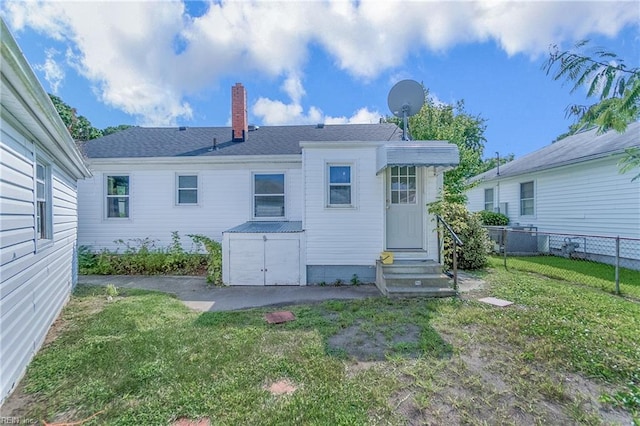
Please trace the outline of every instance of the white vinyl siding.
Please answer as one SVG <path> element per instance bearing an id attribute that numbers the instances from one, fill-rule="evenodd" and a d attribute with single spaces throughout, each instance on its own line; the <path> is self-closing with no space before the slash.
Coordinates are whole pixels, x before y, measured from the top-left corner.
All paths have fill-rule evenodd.
<path id="1" fill-rule="evenodd" d="M 93 165 L 94 177 L 78 182 L 79 198 L 79 244 L 88 246 L 97 251 L 103 249 L 114 250 L 120 247 L 114 240 L 133 241 L 146 238 L 152 239 L 157 247 L 167 247 L 171 242 L 171 231 L 179 231 L 185 251 L 191 249 L 193 244 L 186 234 L 202 234 L 221 242 L 222 232 L 253 219 L 253 172 L 285 174 L 285 206 L 286 220 L 302 220 L 302 176 L 301 163 L 298 156 L 297 161 L 271 164 L 267 162 L 255 164 L 212 164 L 204 162 L 190 165 L 199 180 L 198 197 L 198 208 L 177 207 L 175 196 L 175 171 L 181 164 L 140 164 L 132 172 L 132 166 L 119 164 Z M 130 220 L 102 220 L 104 214 L 102 210 L 104 203 L 101 199 L 104 193 L 102 187 L 105 174 L 114 175 L 126 174 L 130 177 L 131 187 L 130 207 L 131 216 Z M 162 191 L 157 188 L 167 189 Z"/>
<path id="2" fill-rule="evenodd" d="M 331 164 L 327 164 L 327 192 L 326 194 L 328 207 L 354 207 L 353 196 L 354 188 L 353 163 Z"/>
<path id="3" fill-rule="evenodd" d="M 262 220 L 267 219 L 282 219 L 285 217 L 286 209 L 285 184 L 285 173 L 253 173 L 253 218 Z"/>
<path id="4" fill-rule="evenodd" d="M 493 212 L 494 210 L 494 188 L 486 188 L 484 191 L 484 210 Z"/>
<path id="5" fill-rule="evenodd" d="M 520 183 L 520 216 L 533 216 L 535 213 L 535 195 L 534 181 Z"/>
<path id="6" fill-rule="evenodd" d="M 176 197 L 177 205 L 198 205 L 198 176 L 191 174 L 176 174 Z"/>
<path id="7" fill-rule="evenodd" d="M 330 147 L 307 147 L 303 149 L 304 174 L 305 210 L 303 227 L 305 231 L 307 242 L 307 265 L 369 265 L 373 266 L 383 248 L 385 227 L 384 219 L 385 186 L 384 173 L 376 175 L 376 146 L 369 146 L 346 148 L 336 148 Z M 342 165 L 350 163 L 352 172 L 352 185 L 351 202 L 358 208 L 327 208 L 328 200 L 328 165 Z M 324 196 L 320 193 L 319 189 L 326 191 Z M 344 158 L 353 159 L 345 163 Z"/>
<path id="8" fill-rule="evenodd" d="M 0 212 L 0 267 L 2 271 L 0 278 L 0 357 L 2 368 L 0 379 L 0 401 L 14 388 L 29 362 L 43 343 L 48 330 L 67 300 L 75 282 L 75 258 L 77 227 L 77 196 L 75 180 L 59 167 L 55 158 L 43 158 L 38 147 L 11 124 L 4 120 L 0 121 Z M 44 193 L 37 194 L 39 184 L 44 184 Z M 36 160 L 43 168 L 36 166 Z"/>
<path id="9" fill-rule="evenodd" d="M 107 175 L 105 180 L 106 200 L 106 218 L 110 219 L 115 218 L 130 218 L 130 177 L 127 175 Z"/>
<path id="10" fill-rule="evenodd" d="M 526 180 L 521 176 L 500 179 L 500 202 L 518 207 L 509 209 L 511 223 L 536 226 L 540 231 L 553 232 L 562 232 L 589 235 L 618 236 L 632 238 L 640 238 L 640 185 L 638 181 L 632 182 L 633 174 L 620 174 L 617 164 L 619 155 L 529 174 Z M 520 196 L 520 182 L 535 181 L 535 216 L 519 217 Z M 469 211 L 483 210 L 483 191 L 490 183 L 478 186 L 467 192 Z"/>

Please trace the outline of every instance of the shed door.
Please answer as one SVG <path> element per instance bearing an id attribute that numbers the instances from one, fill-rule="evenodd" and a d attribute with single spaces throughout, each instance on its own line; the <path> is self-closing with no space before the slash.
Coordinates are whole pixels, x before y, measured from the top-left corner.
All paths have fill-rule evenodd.
<path id="1" fill-rule="evenodd" d="M 394 166 L 389 168 L 387 178 L 386 227 L 387 249 L 421 249 L 423 244 L 423 216 L 426 208 L 422 202 L 422 192 L 420 174 L 420 169 L 414 166 Z"/>
<path id="2" fill-rule="evenodd" d="M 264 285 L 264 241 L 261 239 L 245 240 L 247 239 L 231 239 L 229 243 L 229 282 L 233 285 Z"/>
<path id="3" fill-rule="evenodd" d="M 229 245 L 229 281 L 231 285 L 260 285 L 300 285 L 300 243 L 298 239 L 269 239 L 268 234 L 255 239 L 231 239 Z"/>
<path id="4" fill-rule="evenodd" d="M 265 285 L 300 285 L 300 259 L 299 240 L 277 239 L 268 239 L 265 242 Z"/>

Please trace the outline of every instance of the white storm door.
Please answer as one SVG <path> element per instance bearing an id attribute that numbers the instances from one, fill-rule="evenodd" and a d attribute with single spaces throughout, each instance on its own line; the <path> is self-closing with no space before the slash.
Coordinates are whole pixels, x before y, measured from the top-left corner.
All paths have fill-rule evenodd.
<path id="1" fill-rule="evenodd" d="M 266 268 L 265 275 L 265 285 L 300 285 L 300 241 L 297 239 L 267 239 L 265 242 L 265 264 Z"/>
<path id="2" fill-rule="evenodd" d="M 229 260 L 230 279 L 229 280 L 232 285 L 244 285 L 261 286 L 265 284 L 265 268 L 264 241 L 261 239 L 232 239 L 229 244 L 229 249 L 230 253 Z"/>
<path id="3" fill-rule="evenodd" d="M 422 249 L 423 243 L 423 227 L 425 206 L 422 201 L 422 188 L 420 176 L 420 169 L 414 166 L 391 166 L 387 172 L 386 231 L 387 249 Z"/>

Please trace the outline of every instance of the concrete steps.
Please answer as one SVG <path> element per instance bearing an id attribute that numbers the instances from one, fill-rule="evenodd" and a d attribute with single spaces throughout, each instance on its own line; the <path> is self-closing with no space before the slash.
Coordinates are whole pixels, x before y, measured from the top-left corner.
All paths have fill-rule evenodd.
<path id="1" fill-rule="evenodd" d="M 425 296 L 423 297 L 448 297 L 457 295 L 457 293 L 453 288 L 452 280 L 447 275 L 443 274 L 441 265 L 432 260 L 424 259 L 408 259 L 404 258 L 387 265 L 377 262 L 376 277 L 376 284 L 382 293 L 387 296 L 392 297 Z"/>

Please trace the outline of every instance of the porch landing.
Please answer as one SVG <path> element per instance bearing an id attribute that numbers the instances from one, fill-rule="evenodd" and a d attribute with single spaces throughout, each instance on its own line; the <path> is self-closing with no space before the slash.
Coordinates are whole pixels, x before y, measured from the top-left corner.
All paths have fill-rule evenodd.
<path id="1" fill-rule="evenodd" d="M 376 264 L 376 285 L 382 294 L 389 297 L 421 296 L 430 297 L 447 297 L 456 296 L 457 292 L 453 288 L 453 281 L 446 275 L 442 273 L 442 266 L 433 260 L 421 258 L 418 254 L 396 253 L 393 264 L 383 264 L 379 259 Z"/>

